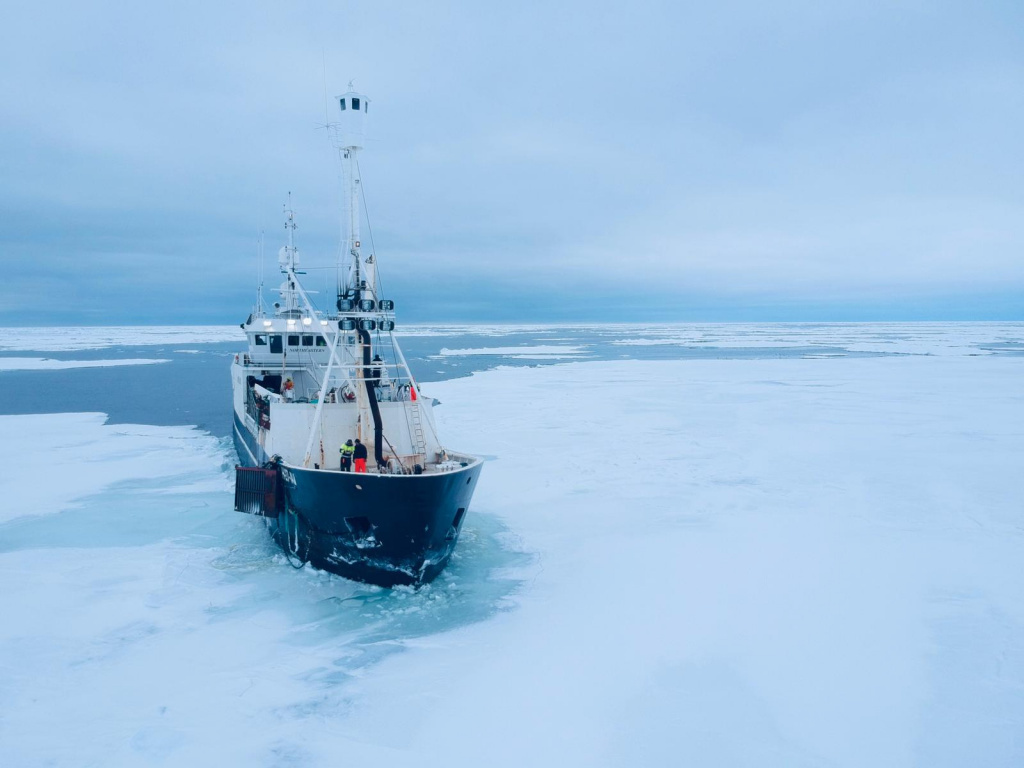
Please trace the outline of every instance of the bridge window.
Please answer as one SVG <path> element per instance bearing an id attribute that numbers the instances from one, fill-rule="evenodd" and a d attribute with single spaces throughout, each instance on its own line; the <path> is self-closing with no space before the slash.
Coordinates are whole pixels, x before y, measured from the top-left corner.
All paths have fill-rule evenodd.
<path id="1" fill-rule="evenodd" d="M 346 109 L 346 99 L 342 98 L 341 100 L 340 98 L 340 109 L 343 111 L 347 110 Z"/>
<path id="2" fill-rule="evenodd" d="M 260 346 L 267 346 L 267 336 L 264 334 L 256 334 L 254 337 L 254 341 L 255 345 Z"/>
<path id="3" fill-rule="evenodd" d="M 313 346 L 313 341 L 314 337 L 311 335 L 302 335 L 302 346 L 306 347 Z"/>
<path id="4" fill-rule="evenodd" d="M 327 341 L 325 337 L 321 336 L 316 336 L 316 347 L 327 347 Z"/>
<path id="5" fill-rule="evenodd" d="M 279 354 L 283 352 L 282 335 L 275 334 L 270 336 L 269 340 L 270 342 L 270 350 L 272 354 Z"/>
<path id="6" fill-rule="evenodd" d="M 352 109 L 357 111 L 360 110 L 360 99 L 357 97 L 352 97 Z"/>
<path id="7" fill-rule="evenodd" d="M 288 335 L 288 346 L 299 346 L 300 342 L 300 338 L 299 335 Z"/>

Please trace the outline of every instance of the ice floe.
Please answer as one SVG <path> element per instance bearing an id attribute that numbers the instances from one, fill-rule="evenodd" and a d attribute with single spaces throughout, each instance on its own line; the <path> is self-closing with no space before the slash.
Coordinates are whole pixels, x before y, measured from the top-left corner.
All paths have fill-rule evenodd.
<path id="1" fill-rule="evenodd" d="M 599 341 L 624 348 L 668 346 L 731 349 L 761 349 L 805 347 L 839 347 L 851 352 L 944 355 L 982 354 L 1019 349 L 1024 335 L 1024 323 L 1003 322 L 935 323 L 689 323 L 669 324 L 647 323 L 615 324 L 489 324 L 401 325 L 396 332 L 399 337 L 493 337 L 521 336 L 536 339 L 544 349 L 549 341 L 590 342 Z M 179 326 L 87 327 L 58 328 L 0 328 L 0 351 L 64 351 L 98 349 L 123 346 L 184 345 L 245 341 L 238 326 Z M 473 355 L 473 350 L 448 350 Z M 501 354 L 490 351 L 481 351 L 474 354 Z M 521 351 L 506 354 L 532 354 Z M 181 354 L 192 350 L 177 349 Z"/>
<path id="2" fill-rule="evenodd" d="M 344 716 L 346 685 L 378 661 L 428 638 L 512 607 L 507 598 L 529 557 L 518 552 L 515 537 L 486 515 L 466 523 L 451 566 L 437 581 L 420 590 L 387 590 L 358 584 L 308 568 L 295 569 L 271 541 L 261 520 L 232 511 L 231 467 L 235 460 L 230 444 L 193 428 L 107 424 L 104 414 L 70 413 L 0 416 L 0 493 L 6 502 L 0 524 L 0 678 L 0 766 L 56 766 L 166 764 L 247 766 L 279 762 L 281 755 L 310 755 L 309 765 L 321 764 L 338 740 L 333 726 L 306 746 L 304 733 L 314 723 Z"/>
<path id="3" fill-rule="evenodd" d="M 142 478 L 151 483 L 160 482 L 163 493 L 188 492 L 228 488 L 229 481 L 223 470 L 224 454 L 216 439 L 194 428 L 106 424 L 106 415 L 97 413 L 63 413 L 58 414 L 0 415 L 0 464 L 6 470 L 0 477 L 0 495 L 6 502 L 0 510 L 0 523 L 22 516 L 51 514 L 65 510 L 76 500 L 95 494 L 120 481 Z"/>
<path id="4" fill-rule="evenodd" d="M 504 368 L 424 386 L 424 394 L 445 401 L 437 416 L 452 447 L 489 455 L 467 524 L 494 526 L 491 536 L 471 530 L 441 581 L 422 591 L 362 588 L 307 568 L 295 570 L 269 546 L 257 520 L 230 512 L 230 456 L 224 444 L 193 429 L 111 426 L 98 414 L 4 417 L 3 492 L 25 515 L 0 526 L 0 764 L 337 765 L 401 764 L 517 766 L 753 765 L 808 766 L 1020 765 L 1019 723 L 1024 721 L 1024 542 L 1019 477 L 1024 458 L 1024 356 L 956 354 L 862 358 L 573 362 L 537 368 Z"/>
<path id="5" fill-rule="evenodd" d="M 173 345 L 225 342 L 244 342 L 244 335 L 239 327 L 235 326 L 154 326 L 108 327 L 75 326 L 58 328 L 40 327 L 14 327 L 0 328 L 0 350 L 19 351 L 64 351 L 98 349 L 122 346 Z"/>
<path id="6" fill-rule="evenodd" d="M 353 709 L 338 721 L 344 752 L 357 762 L 402 758 L 430 764 L 559 765 L 1015 765 L 1020 745 L 1005 736 L 1008 722 L 1024 722 L 1024 583 L 1017 576 L 1024 545 L 1017 479 L 1024 456 L 1024 402 L 1018 394 L 1024 359 L 898 356 L 894 358 L 592 363 L 494 371 L 429 386 L 448 405 L 438 413 L 454 444 L 500 456 L 486 467 L 473 507 L 501 516 L 538 555 L 538 567 L 517 599 L 518 609 L 385 661 L 347 688 Z"/>
<path id="7" fill-rule="evenodd" d="M 170 361 L 166 359 L 131 358 L 98 360 L 57 360 L 45 358 L 23 357 L 0 357 L 0 371 L 61 370 L 79 368 L 144 365 L 166 363 Z"/>
<path id="8" fill-rule="evenodd" d="M 758 349 L 814 347 L 838 347 L 849 352 L 932 355 L 990 354 L 990 345 L 1018 341 L 1024 336 L 1024 323 L 757 323 L 653 325 L 649 326 L 609 326 L 592 328 L 593 333 L 611 337 L 611 344 L 619 346 L 656 346 L 711 347 L 721 349 Z"/>
<path id="9" fill-rule="evenodd" d="M 545 324 L 486 324 L 475 323 L 469 324 L 434 325 L 418 324 L 403 324 L 394 332 L 401 337 L 446 337 L 464 335 L 492 336 L 497 337 L 520 334 L 544 335 L 554 333 L 557 326 Z"/>
<path id="10" fill-rule="evenodd" d="M 516 359 L 555 359 L 576 357 L 586 352 L 585 348 L 579 346 L 557 345 L 525 345 L 521 346 L 475 348 L 452 349 L 442 348 L 438 355 L 442 357 L 480 356 L 498 356 Z"/>

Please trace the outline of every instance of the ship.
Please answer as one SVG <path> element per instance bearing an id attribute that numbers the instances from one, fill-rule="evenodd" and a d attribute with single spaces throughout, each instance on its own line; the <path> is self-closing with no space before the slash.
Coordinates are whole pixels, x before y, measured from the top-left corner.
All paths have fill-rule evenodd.
<path id="1" fill-rule="evenodd" d="M 236 470 L 235 510 L 264 517 L 270 534 L 296 567 L 306 564 L 349 578 L 386 587 L 427 584 L 445 569 L 457 544 L 482 468 L 481 458 L 449 449 L 439 438 L 433 411 L 438 402 L 422 393 L 395 335 L 395 301 L 382 294 L 375 252 L 362 246 L 360 234 L 364 211 L 358 156 L 364 145 L 369 99 L 351 88 L 334 101 L 327 127 L 342 170 L 342 236 L 336 265 L 336 290 L 329 289 L 330 306 L 315 306 L 313 292 L 303 287 L 299 251 L 295 243 L 296 219 L 289 194 L 284 210 L 286 240 L 277 257 L 283 278 L 272 306 L 265 304 L 261 275 L 255 306 L 242 326 L 248 347 L 235 355 L 230 367 L 233 396 L 233 436 L 239 460 Z M 362 462 L 342 459 L 354 448 L 366 456 Z"/>

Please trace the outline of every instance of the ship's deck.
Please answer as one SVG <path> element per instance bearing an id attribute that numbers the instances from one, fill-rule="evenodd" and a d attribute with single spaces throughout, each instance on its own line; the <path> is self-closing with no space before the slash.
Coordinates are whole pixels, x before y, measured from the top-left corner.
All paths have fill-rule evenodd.
<path id="1" fill-rule="evenodd" d="M 445 474 L 458 471 L 481 461 L 478 457 L 459 455 L 444 462 L 431 462 L 422 466 L 422 472 L 417 473 L 411 468 L 417 466 L 415 462 L 402 461 L 407 471 L 383 471 L 375 466 L 371 466 L 373 459 L 368 460 L 366 471 L 362 473 L 352 470 L 341 470 L 339 466 L 323 466 L 314 468 L 304 467 L 284 461 L 286 467 L 325 472 L 346 472 L 350 474 L 364 474 L 378 476 L 401 476 L 434 475 Z"/>

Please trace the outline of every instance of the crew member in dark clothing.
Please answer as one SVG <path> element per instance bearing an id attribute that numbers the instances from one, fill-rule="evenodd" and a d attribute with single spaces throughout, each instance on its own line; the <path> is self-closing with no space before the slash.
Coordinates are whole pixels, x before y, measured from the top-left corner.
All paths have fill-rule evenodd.
<path id="1" fill-rule="evenodd" d="M 355 473 L 366 473 L 366 462 L 368 455 L 367 447 L 358 439 L 356 439 L 353 454 Z"/>
<path id="2" fill-rule="evenodd" d="M 352 460 L 355 449 L 352 439 L 349 439 L 340 449 L 340 470 L 346 472 L 351 470 Z"/>

